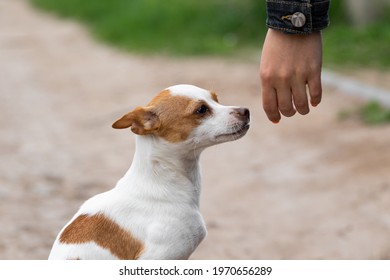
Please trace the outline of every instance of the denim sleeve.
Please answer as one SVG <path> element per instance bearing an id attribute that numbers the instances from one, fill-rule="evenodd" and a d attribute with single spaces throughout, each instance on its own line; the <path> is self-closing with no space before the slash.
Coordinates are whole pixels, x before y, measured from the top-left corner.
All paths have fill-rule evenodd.
<path id="1" fill-rule="evenodd" d="M 293 34 L 307 34 L 324 29 L 329 25 L 329 14 L 330 0 L 266 0 L 267 8 L 267 19 L 266 23 L 269 28 L 284 31 L 282 32 Z"/>

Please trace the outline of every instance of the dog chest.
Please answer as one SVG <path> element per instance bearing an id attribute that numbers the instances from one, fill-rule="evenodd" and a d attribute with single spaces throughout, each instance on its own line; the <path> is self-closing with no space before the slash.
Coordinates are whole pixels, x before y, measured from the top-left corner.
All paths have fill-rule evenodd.
<path id="1" fill-rule="evenodd" d="M 178 215 L 160 217 L 153 222 L 149 224 L 146 232 L 145 247 L 145 251 L 140 257 L 140 259 L 188 259 L 193 252 L 204 238 L 206 236 L 207 232 L 204 221 L 199 212 L 195 211 L 187 214 L 177 213 Z"/>

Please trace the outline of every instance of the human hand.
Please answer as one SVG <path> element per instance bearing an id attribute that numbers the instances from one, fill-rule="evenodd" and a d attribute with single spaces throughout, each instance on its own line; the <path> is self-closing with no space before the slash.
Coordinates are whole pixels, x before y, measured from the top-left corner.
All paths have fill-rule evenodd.
<path id="1" fill-rule="evenodd" d="M 310 110 L 308 105 L 307 86 L 309 92 L 311 105 L 315 107 L 320 103 L 322 94 L 321 78 L 322 56 L 322 40 L 321 33 L 317 32 L 306 35 L 290 34 L 285 34 L 280 31 L 269 29 L 266 36 L 262 52 L 260 66 L 260 76 L 262 87 L 262 94 L 263 108 L 266 113 L 269 120 L 275 123 L 279 122 L 281 118 L 281 114 L 287 117 L 293 116 L 297 111 L 303 115 L 307 114 Z"/>

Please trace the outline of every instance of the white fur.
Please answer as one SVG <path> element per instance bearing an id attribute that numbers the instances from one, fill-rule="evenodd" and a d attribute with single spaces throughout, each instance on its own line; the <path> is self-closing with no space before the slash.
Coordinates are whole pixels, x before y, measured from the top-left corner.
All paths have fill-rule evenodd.
<path id="1" fill-rule="evenodd" d="M 193 131 L 185 141 L 177 143 L 171 143 L 150 135 L 144 136 L 136 135 L 136 150 L 131 167 L 112 190 L 97 195 L 86 201 L 68 224 L 80 215 L 101 213 L 113 220 L 121 227 L 129 232 L 137 239 L 143 243 L 145 248 L 139 259 L 187 259 L 196 248 L 206 235 L 206 227 L 199 210 L 199 199 L 201 188 L 199 157 L 202 150 L 209 146 L 223 142 L 238 139 L 231 136 L 220 136 L 234 131 L 242 122 L 232 115 L 232 110 L 238 107 L 223 106 L 211 99 L 210 93 L 203 89 L 187 85 L 180 85 L 168 88 L 172 95 L 182 95 L 194 99 L 206 101 L 213 111 L 213 115 L 205 120 L 197 127 Z M 117 259 L 111 252 L 93 243 L 75 244 L 70 245 L 61 243 L 59 239 L 63 230 L 59 233 L 48 259 Z"/>

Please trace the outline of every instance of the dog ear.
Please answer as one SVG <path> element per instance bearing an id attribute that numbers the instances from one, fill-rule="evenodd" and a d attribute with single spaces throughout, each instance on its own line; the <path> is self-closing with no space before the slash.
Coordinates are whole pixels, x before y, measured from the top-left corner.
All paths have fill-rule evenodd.
<path id="1" fill-rule="evenodd" d="M 132 132 L 139 135 L 144 135 L 149 134 L 156 130 L 160 127 L 160 121 L 158 117 L 151 107 L 137 107 L 136 109 L 126 114 L 115 122 L 113 123 L 112 127 L 116 129 L 122 129 L 131 127 Z"/>

